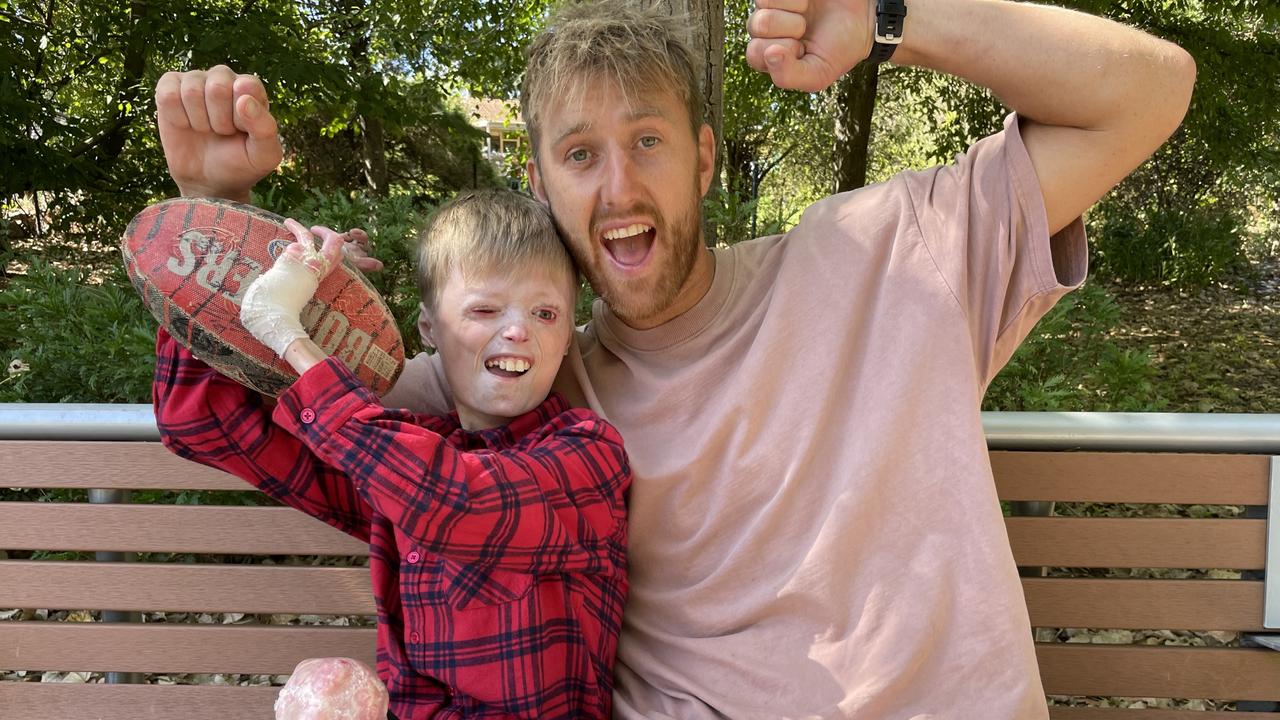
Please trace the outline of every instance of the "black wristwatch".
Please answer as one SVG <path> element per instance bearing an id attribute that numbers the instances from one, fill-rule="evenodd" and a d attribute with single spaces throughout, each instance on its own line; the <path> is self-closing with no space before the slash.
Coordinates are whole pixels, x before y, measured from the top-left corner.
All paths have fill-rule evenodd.
<path id="1" fill-rule="evenodd" d="M 907 9 L 905 0 L 877 0 L 873 47 L 868 58 L 874 64 L 882 63 L 890 58 L 902 40 L 903 31 Z"/>

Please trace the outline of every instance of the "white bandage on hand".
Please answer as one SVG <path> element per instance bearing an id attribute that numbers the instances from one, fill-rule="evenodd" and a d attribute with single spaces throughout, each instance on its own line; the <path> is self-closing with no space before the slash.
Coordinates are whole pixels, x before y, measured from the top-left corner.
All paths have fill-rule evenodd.
<path id="1" fill-rule="evenodd" d="M 253 336 L 280 356 L 294 340 L 310 337 L 300 322 L 302 310 L 312 298 L 319 284 L 317 272 L 289 254 L 282 254 L 268 271 L 251 283 L 241 304 L 240 317 L 241 323 Z M 306 252 L 308 261 L 318 260 L 322 270 L 326 260 L 314 251 Z"/>

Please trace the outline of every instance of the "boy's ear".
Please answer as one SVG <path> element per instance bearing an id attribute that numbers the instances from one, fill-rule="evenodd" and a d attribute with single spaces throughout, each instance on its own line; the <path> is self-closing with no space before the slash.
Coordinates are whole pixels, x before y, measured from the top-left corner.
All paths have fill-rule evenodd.
<path id="1" fill-rule="evenodd" d="M 433 325 L 430 313 L 424 302 L 420 304 L 420 311 L 418 327 L 424 348 L 436 349 L 436 345 L 432 333 L 432 329 Z"/>

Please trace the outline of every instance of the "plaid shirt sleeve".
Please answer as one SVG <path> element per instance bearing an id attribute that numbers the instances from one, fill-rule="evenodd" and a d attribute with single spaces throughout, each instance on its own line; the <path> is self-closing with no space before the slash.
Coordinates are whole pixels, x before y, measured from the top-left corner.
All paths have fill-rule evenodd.
<path id="1" fill-rule="evenodd" d="M 157 337 L 153 401 L 156 420 L 163 444 L 177 455 L 234 474 L 279 501 L 304 512 L 368 543 L 370 537 L 371 510 L 345 475 L 318 460 L 296 437 L 273 424 L 265 397 L 220 374 L 195 357 L 161 328 Z"/>
<path id="2" fill-rule="evenodd" d="M 273 416 L 277 424 L 296 434 L 316 454 L 354 479 L 358 490 L 375 511 L 423 547 L 459 562 L 532 573 L 613 572 L 608 545 L 625 532 L 625 491 L 631 476 L 620 437 L 612 426 L 590 413 L 570 411 L 553 418 L 518 418 L 501 433 L 524 421 L 545 426 L 545 436 L 519 443 L 516 451 L 458 451 L 431 427 L 448 432 L 441 422 L 386 408 L 338 361 L 331 358 L 307 371 L 281 398 Z"/>

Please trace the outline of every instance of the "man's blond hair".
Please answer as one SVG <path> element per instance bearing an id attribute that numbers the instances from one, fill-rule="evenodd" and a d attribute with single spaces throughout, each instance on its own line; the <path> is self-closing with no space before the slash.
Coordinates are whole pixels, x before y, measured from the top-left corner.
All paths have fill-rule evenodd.
<path id="1" fill-rule="evenodd" d="M 566 0 L 554 11 L 547 25 L 526 50 L 527 65 L 521 88 L 521 108 L 535 158 L 545 109 L 582 91 L 585 82 L 603 79 L 610 81 L 629 99 L 635 94 L 674 89 L 686 106 L 695 139 L 703 122 L 704 104 L 699 81 L 701 66 L 686 42 L 688 19 L 673 15 L 653 0 Z"/>
<path id="2" fill-rule="evenodd" d="M 434 310 L 444 285 L 453 271 L 460 270 L 465 274 L 483 271 L 506 271 L 514 274 L 533 266 L 562 272 L 571 283 L 576 282 L 577 276 L 574 264 L 557 233 L 547 208 L 532 198 L 514 191 L 498 189 L 465 190 L 437 209 L 420 236 L 418 246 L 418 278 L 422 302 L 429 310 Z"/>

